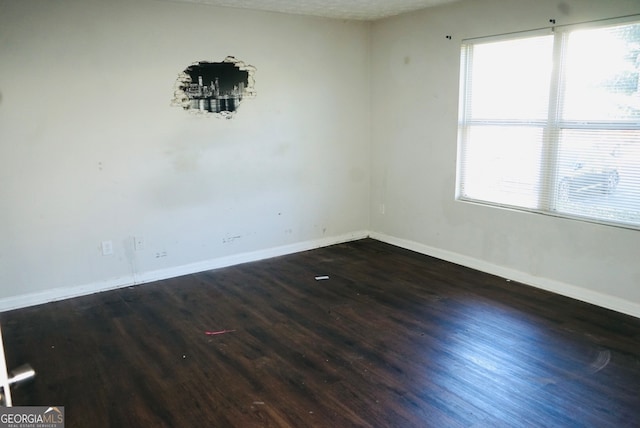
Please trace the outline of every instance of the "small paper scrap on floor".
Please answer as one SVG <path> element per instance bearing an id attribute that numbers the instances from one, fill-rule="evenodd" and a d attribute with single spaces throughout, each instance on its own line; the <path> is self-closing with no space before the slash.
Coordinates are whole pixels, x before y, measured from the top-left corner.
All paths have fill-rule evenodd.
<path id="1" fill-rule="evenodd" d="M 205 335 L 209 335 L 210 336 L 214 335 L 218 335 L 236 331 L 237 330 L 221 330 L 219 331 L 204 331 Z"/>
<path id="2" fill-rule="evenodd" d="M 327 275 L 323 276 L 317 276 L 316 275 L 315 280 L 319 281 L 320 280 L 328 280 L 329 278 L 329 276 L 325 276 Z"/>

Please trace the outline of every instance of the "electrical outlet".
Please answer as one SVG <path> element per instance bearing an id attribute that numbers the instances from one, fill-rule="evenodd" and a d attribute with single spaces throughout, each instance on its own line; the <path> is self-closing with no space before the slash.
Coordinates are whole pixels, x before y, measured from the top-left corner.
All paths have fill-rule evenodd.
<path id="1" fill-rule="evenodd" d="M 133 238 L 134 242 L 133 243 L 135 252 L 136 251 L 140 251 L 144 249 L 144 238 L 140 236 L 137 236 Z"/>
<path id="2" fill-rule="evenodd" d="M 113 253 L 113 245 L 112 241 L 108 240 L 110 241 L 102 241 L 101 246 L 102 254 L 103 256 L 112 255 Z"/>

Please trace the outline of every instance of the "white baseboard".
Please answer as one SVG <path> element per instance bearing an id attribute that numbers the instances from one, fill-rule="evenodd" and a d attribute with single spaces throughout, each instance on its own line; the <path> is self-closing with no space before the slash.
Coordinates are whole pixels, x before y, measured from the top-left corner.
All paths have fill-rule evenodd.
<path id="1" fill-rule="evenodd" d="M 222 257 L 205 261 L 96 282 L 78 286 L 59 288 L 0 299 L 0 312 L 32 306 L 91 294 L 180 276 L 294 253 L 361 239 L 368 237 L 403 248 L 525 284 L 636 317 L 640 319 L 640 305 L 623 299 L 546 278 L 538 277 L 519 271 L 490 263 L 482 260 L 403 239 L 375 232 L 359 231 L 343 235 L 308 241 Z"/>
<path id="2" fill-rule="evenodd" d="M 360 231 L 334 237 L 325 238 L 317 240 L 307 241 L 245 253 L 237 254 L 191 264 L 158 270 L 136 275 L 136 285 L 180 276 L 204 271 L 226 267 L 244 263 L 266 259 L 328 246 L 357 240 L 365 238 L 369 236 L 369 231 Z"/>
<path id="3" fill-rule="evenodd" d="M 227 256 L 201 262 L 147 272 L 139 273 L 129 276 L 111 279 L 78 286 L 58 288 L 0 299 L 0 312 L 32 306 L 96 293 L 180 276 L 270 258 L 361 239 L 369 236 L 369 231 L 358 231 L 342 235 L 297 243 L 260 250 Z"/>
<path id="4" fill-rule="evenodd" d="M 124 287 L 134 285 L 131 275 L 78 286 L 57 288 L 26 294 L 18 295 L 0 299 L 0 312 L 32 306 L 66 299 Z"/>
<path id="5" fill-rule="evenodd" d="M 489 263 L 485 261 L 471 257 L 429 246 L 412 241 L 398 238 L 375 232 L 371 232 L 369 236 L 374 239 L 440 259 L 518 282 L 588 303 L 640 318 L 640 304 L 632 302 L 616 297 L 547 278 L 537 277 L 524 272 Z"/>

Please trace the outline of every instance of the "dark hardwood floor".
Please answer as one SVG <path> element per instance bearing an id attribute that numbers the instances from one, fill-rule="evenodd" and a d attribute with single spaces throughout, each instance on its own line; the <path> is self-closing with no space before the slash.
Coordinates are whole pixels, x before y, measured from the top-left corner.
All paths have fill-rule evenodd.
<path id="1" fill-rule="evenodd" d="M 13 390 L 15 405 L 65 405 L 66 427 L 579 427 L 640 427 L 640 320 L 365 238 L 359 241 L 0 314 L 10 369 L 28 361 L 37 372 L 36 379 Z M 234 330 L 209 336 L 206 331 Z M 329 275 L 329 280 L 315 280 L 318 275 Z"/>

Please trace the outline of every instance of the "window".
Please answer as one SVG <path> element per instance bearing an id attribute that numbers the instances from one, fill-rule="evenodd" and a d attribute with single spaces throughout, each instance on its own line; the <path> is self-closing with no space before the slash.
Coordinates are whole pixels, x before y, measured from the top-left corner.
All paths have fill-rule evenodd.
<path id="1" fill-rule="evenodd" d="M 619 23 L 586 28 L 566 27 L 545 33 L 524 33 L 508 39 L 478 39 L 465 42 L 462 47 L 461 102 L 459 129 L 458 199 L 555 215 L 570 217 L 640 229 L 640 22 Z"/>

